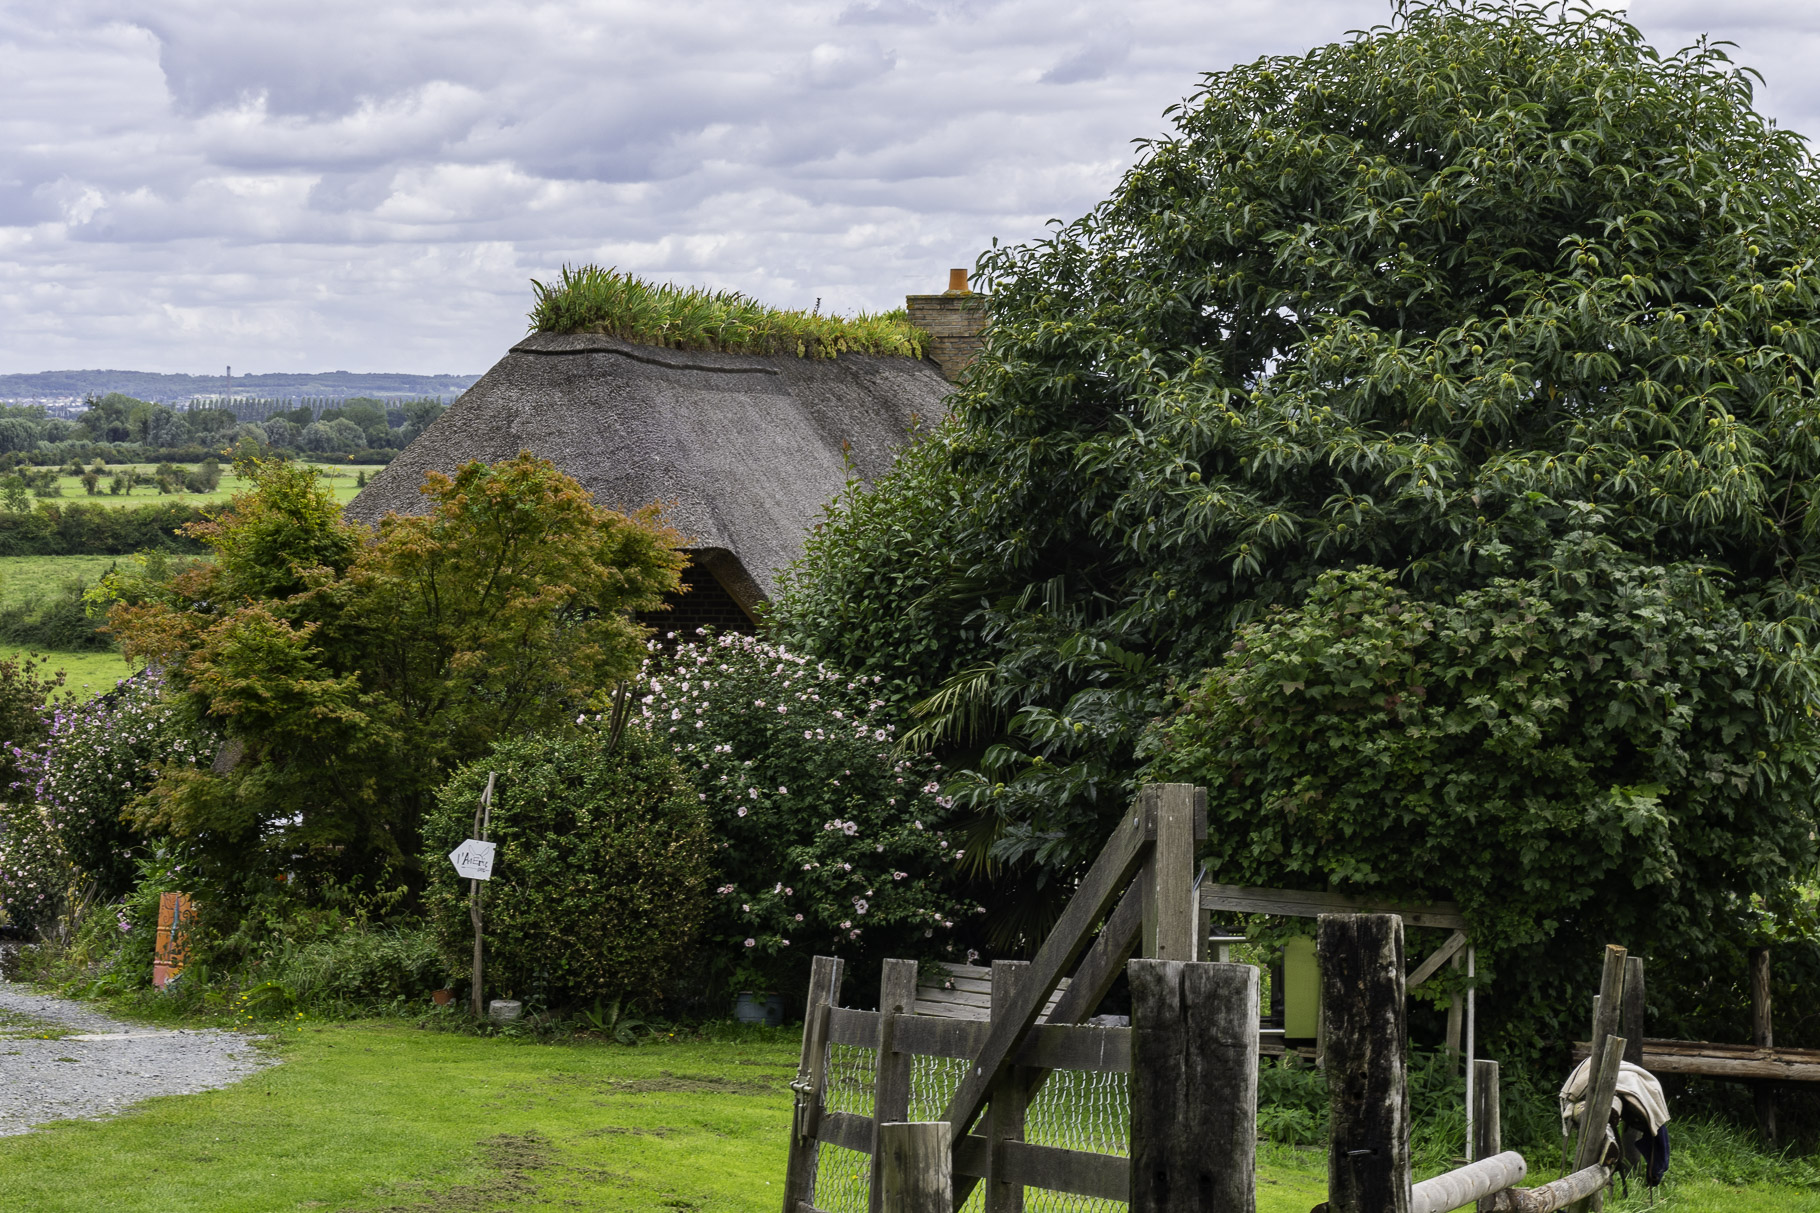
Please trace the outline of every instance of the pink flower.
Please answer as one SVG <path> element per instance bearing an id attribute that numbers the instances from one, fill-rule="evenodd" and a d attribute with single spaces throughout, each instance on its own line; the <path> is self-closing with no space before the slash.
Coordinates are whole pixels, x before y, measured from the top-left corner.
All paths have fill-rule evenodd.
<path id="1" fill-rule="evenodd" d="M 756 941 L 752 938 L 747 938 L 744 943 L 744 946 L 750 948 L 755 946 Z"/>

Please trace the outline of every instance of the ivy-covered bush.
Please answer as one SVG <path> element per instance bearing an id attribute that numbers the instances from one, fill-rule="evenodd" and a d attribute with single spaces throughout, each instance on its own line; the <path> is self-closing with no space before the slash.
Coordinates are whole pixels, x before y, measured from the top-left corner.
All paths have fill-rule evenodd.
<path id="1" fill-rule="evenodd" d="M 1480 976 L 1498 996 L 1479 1003 L 1493 1033 L 1520 1022 L 1520 1047 L 1573 1039 L 1586 1005 L 1573 986 L 1607 941 L 1622 941 L 1639 954 L 1673 960 L 1676 982 L 1651 981 L 1652 1017 L 1673 1017 L 1678 993 L 1735 977 L 1732 943 L 1757 929 L 1753 895 L 1780 909 L 1815 869 L 1814 738 L 1801 676 L 1759 645 L 1713 571 L 1694 564 L 1646 564 L 1599 536 L 1568 536 L 1538 567 L 1444 599 L 1408 593 L 1392 573 L 1368 568 L 1322 575 L 1305 601 L 1240 629 L 1228 654 L 1151 739 L 1151 777 L 1204 783 L 1209 793 L 1209 875 L 1229 883 L 1338 889 L 1459 902 L 1480 950 Z"/>
<path id="2" fill-rule="evenodd" d="M 464 767 L 443 787 L 424 823 L 426 907 L 443 952 L 456 971 L 467 972 L 472 952 L 468 881 L 458 877 L 446 855 L 472 834 L 476 807 L 490 771 L 498 773 L 489 836 L 498 845 L 491 878 L 484 886 L 485 981 L 492 994 L 527 998 L 558 1006 L 661 992 L 694 939 L 707 906 L 709 841 L 705 818 L 694 784 L 667 748 L 636 726 L 625 729 L 611 749 L 598 736 L 540 736 L 498 743 L 489 757 Z"/>
<path id="3" fill-rule="evenodd" d="M 0 924 L 29 931 L 47 923 L 59 912 L 72 877 L 68 857 L 48 814 L 36 803 L 27 769 L 49 730 L 49 720 L 65 678 L 61 672 L 46 674 L 48 659 L 30 656 L 0 660 Z"/>
<path id="4" fill-rule="evenodd" d="M 872 962 L 883 957 L 927 958 L 958 954 L 957 931 L 978 908 L 951 892 L 962 846 L 945 827 L 951 806 L 939 793 L 936 764 L 894 756 L 897 729 L 872 679 L 857 679 L 750 635 L 703 635 L 653 659 L 639 699 L 643 718 L 695 774 L 714 837 L 715 896 L 704 939 L 715 971 L 742 988 L 798 989 L 814 953 L 832 954 Z M 863 989 L 864 972 L 849 972 L 849 979 Z"/>

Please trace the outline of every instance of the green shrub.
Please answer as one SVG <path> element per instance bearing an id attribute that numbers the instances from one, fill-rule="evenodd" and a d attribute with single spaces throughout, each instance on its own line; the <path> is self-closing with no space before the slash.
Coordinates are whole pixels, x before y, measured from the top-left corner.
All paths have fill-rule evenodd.
<path id="1" fill-rule="evenodd" d="M 204 521 L 203 512 L 194 506 L 176 503 L 119 508 L 82 503 L 56 504 L 41 501 L 30 510 L 0 512 L 0 556 L 45 555 L 126 555 L 150 549 L 195 553 L 204 550 L 199 542 L 183 533 L 184 526 Z M 130 484 L 120 475 L 113 480 L 123 492 Z"/>
<path id="2" fill-rule="evenodd" d="M 1568 536 L 1526 577 L 1500 578 L 1443 600 L 1409 594 L 1383 569 L 1323 574 L 1303 603 L 1240 629 L 1226 660 L 1189 694 L 1183 711 L 1153 734 L 1151 778 L 1197 782 L 1209 788 L 1209 875 L 1230 883 L 1338 889 L 1459 902 L 1480 950 L 1480 977 L 1498 996 L 1481 1003 L 1491 1037 L 1519 1050 L 1572 1039 L 1603 942 L 1621 939 L 1639 954 L 1674 958 L 1672 983 L 1651 978 L 1652 1015 L 1672 1019 L 1682 992 L 1741 974 L 1730 948 L 1758 930 L 1751 894 L 1786 907 L 1815 864 L 1812 784 L 1816 745 L 1801 676 L 1766 653 L 1710 568 L 1642 563 L 1601 537 Z"/>
<path id="3" fill-rule="evenodd" d="M 260 967 L 259 975 L 283 987 L 300 1004 L 340 1013 L 385 1007 L 402 1002 L 422 1003 L 433 990 L 450 986 L 452 967 L 429 928 L 411 925 L 374 925 L 351 921 L 340 930 L 307 942 L 287 944 L 272 961 Z"/>
<path id="4" fill-rule="evenodd" d="M 443 789 L 424 823 L 427 912 L 449 963 L 466 972 L 472 954 L 467 881 L 458 878 L 446 855 L 472 834 L 474 811 L 490 770 L 499 774 L 489 836 L 498 845 L 492 877 L 484 886 L 485 982 L 491 991 L 565 1005 L 661 991 L 694 939 L 706 910 L 709 836 L 696 789 L 669 750 L 636 726 L 627 728 L 611 752 L 596 737 L 536 737 L 499 743 L 489 758 L 461 768 Z"/>
<path id="5" fill-rule="evenodd" d="M 922 358 L 928 335 L 910 325 L 902 309 L 877 315 L 861 313 L 851 318 L 772 308 L 734 292 L 656 284 L 617 270 L 588 265 L 573 270 L 564 265 L 559 282 L 550 287 L 533 280 L 536 302 L 530 317 L 534 331 L 559 333 L 600 332 L 637 343 L 673 348 L 831 359 L 846 351 Z"/>

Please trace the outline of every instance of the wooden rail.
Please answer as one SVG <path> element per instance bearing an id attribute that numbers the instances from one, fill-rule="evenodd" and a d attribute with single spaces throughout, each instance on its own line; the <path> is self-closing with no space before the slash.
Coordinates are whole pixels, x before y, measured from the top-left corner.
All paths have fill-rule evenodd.
<path id="1" fill-rule="evenodd" d="M 1642 1067 L 1656 1074 L 1683 1074 L 1730 1079 L 1820 1082 L 1820 1049 L 1768 1048 L 1712 1042 L 1646 1038 L 1642 1042 Z M 1576 1061 L 1589 1056 L 1589 1042 L 1574 1042 L 1572 1055 Z"/>

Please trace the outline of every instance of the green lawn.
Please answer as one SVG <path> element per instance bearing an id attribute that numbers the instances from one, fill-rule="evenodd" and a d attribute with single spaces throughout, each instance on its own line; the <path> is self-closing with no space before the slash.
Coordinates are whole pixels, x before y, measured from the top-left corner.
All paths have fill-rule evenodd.
<path id="1" fill-rule="evenodd" d="M 138 506 L 156 503 L 176 503 L 203 505 L 224 503 L 243 487 L 223 458 L 223 476 L 216 490 L 208 494 L 190 493 L 161 494 L 155 486 L 139 486 L 118 495 L 108 493 L 107 486 L 114 473 L 130 467 L 143 472 L 152 472 L 157 462 L 110 465 L 102 477 L 100 494 L 89 495 L 79 478 L 66 475 L 58 479 L 63 496 L 46 499 L 52 502 L 66 504 L 78 502 L 111 506 Z M 381 469 L 375 466 L 340 463 L 312 463 L 326 476 L 337 501 L 345 504 L 358 492 L 358 475 L 363 472 L 369 479 Z M 187 471 L 194 465 L 178 465 Z"/>
<path id="2" fill-rule="evenodd" d="M 40 652 L 39 656 L 51 659 L 45 669 L 53 672 L 61 669 L 66 674 L 65 688 L 86 699 L 113 689 L 118 681 L 128 676 L 139 668 L 114 651 L 96 652 Z M 0 658 L 23 658 L 29 650 L 8 646 L 0 646 Z"/>
<path id="3" fill-rule="evenodd" d="M 639 1048 L 472 1038 L 387 1023 L 312 1025 L 276 1044 L 284 1063 L 221 1091 L 156 1099 L 109 1121 L 56 1123 L 31 1134 L 0 1139 L 0 1207 L 41 1213 L 326 1210 L 583 1210 L 775 1213 L 780 1198 L 797 1044 L 788 1030 L 717 1042 L 656 1043 Z M 1689 1179 L 1670 1182 L 1655 1208 L 1692 1213 L 1814 1209 L 1814 1192 L 1766 1185 L 1735 1187 L 1702 1177 L 1696 1132 Z M 1265 1147 L 1261 1155 L 1257 1205 L 1261 1213 L 1304 1213 L 1325 1195 L 1321 1153 Z M 1645 1208 L 1639 1192 L 1610 1209 Z"/>

